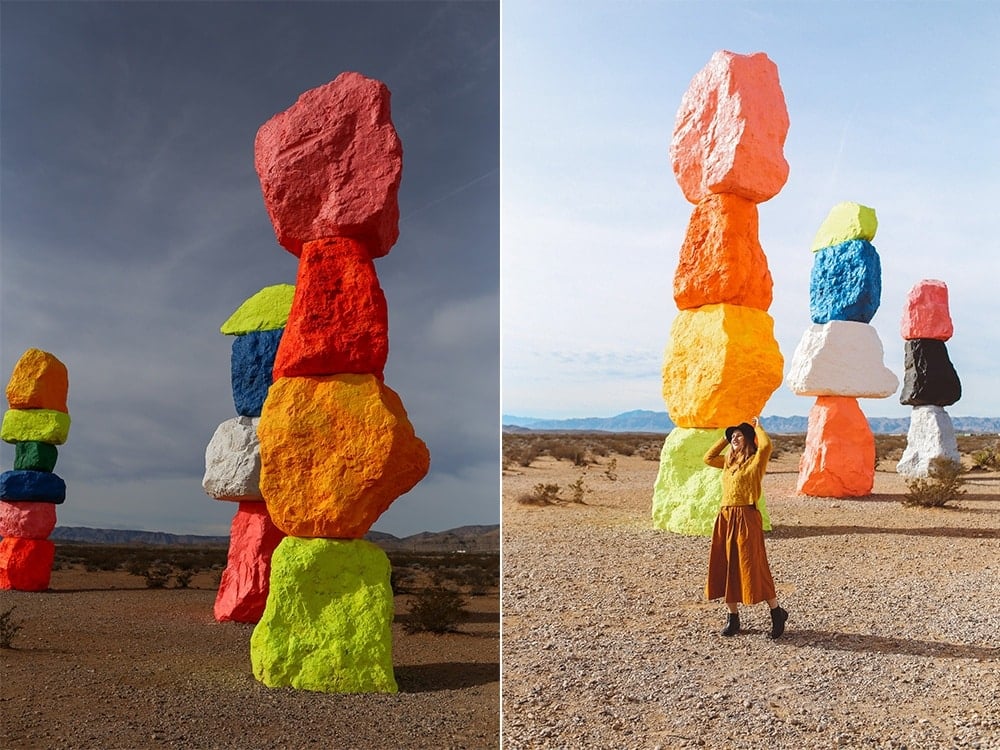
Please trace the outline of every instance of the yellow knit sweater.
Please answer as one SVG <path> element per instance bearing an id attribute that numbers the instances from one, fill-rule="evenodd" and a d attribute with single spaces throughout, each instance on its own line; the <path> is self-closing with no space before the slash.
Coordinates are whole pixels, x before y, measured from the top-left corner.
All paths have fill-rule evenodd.
<path id="1" fill-rule="evenodd" d="M 772 451 L 772 444 L 765 431 L 759 425 L 755 428 L 757 451 L 741 465 L 725 468 L 725 459 L 722 454 L 728 443 L 724 436 L 706 453 L 703 460 L 707 465 L 723 470 L 722 481 L 722 495 L 721 506 L 755 505 L 762 492 L 762 482 L 768 461 Z"/>

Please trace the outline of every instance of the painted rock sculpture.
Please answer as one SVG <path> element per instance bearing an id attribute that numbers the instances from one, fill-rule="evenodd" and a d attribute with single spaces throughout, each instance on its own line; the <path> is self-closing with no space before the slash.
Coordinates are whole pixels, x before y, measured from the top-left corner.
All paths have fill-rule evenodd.
<path id="1" fill-rule="evenodd" d="M 261 453 L 260 486 L 273 521 L 287 535 L 274 551 L 269 597 L 251 639 L 252 672 L 263 684 L 326 692 L 397 692 L 391 657 L 393 604 L 386 553 L 362 538 L 393 501 L 416 485 L 429 469 L 429 452 L 412 428 L 399 397 L 382 382 L 388 350 L 387 306 L 372 260 L 388 253 L 398 236 L 398 195 L 402 150 L 390 117 L 389 92 L 385 85 L 356 73 L 344 73 L 329 83 L 302 94 L 294 105 L 262 126 L 256 139 L 255 160 L 266 206 L 281 245 L 300 258 L 294 297 L 274 365 L 273 378 L 257 427 Z"/>
<path id="2" fill-rule="evenodd" d="M 274 362 L 287 320 L 294 292 L 293 285 L 280 284 L 266 287 L 245 300 L 219 328 L 224 335 L 232 335 L 231 376 L 233 399 L 238 416 L 220 423 L 206 448 L 203 487 L 207 494 L 216 499 L 239 503 L 231 524 L 227 565 L 222 575 L 214 606 L 216 621 L 259 622 L 267 600 L 273 551 L 284 536 L 271 520 L 260 489 L 260 450 L 257 428 L 266 396 L 271 385 Z"/>
<path id="3" fill-rule="evenodd" d="M 849 201 L 834 206 L 822 224 L 813 243 L 814 262 L 810 282 L 810 308 L 812 324 L 801 339 L 792 358 L 786 382 L 795 395 L 817 397 L 809 415 L 805 449 L 800 460 L 797 490 L 800 494 L 829 497 L 855 497 L 869 494 L 874 484 L 875 460 L 874 435 L 856 399 L 861 398 L 884 398 L 893 394 L 899 386 L 898 378 L 883 363 L 883 348 L 877 332 L 870 322 L 879 308 L 881 293 L 881 261 L 871 241 L 878 227 L 874 209 Z"/>
<path id="4" fill-rule="evenodd" d="M 68 389 L 67 367 L 52 354 L 33 348 L 27 350 L 16 363 L 5 392 L 10 408 L 5 414 L 0 432 L 4 441 L 15 444 L 14 469 L 0 474 L 0 553 L 0 588 L 27 591 L 43 591 L 49 587 L 55 546 L 48 538 L 56 524 L 55 506 L 64 502 L 66 497 L 66 484 L 54 471 L 58 453 L 57 446 L 66 442 L 70 425 L 67 403 Z"/>
<path id="5" fill-rule="evenodd" d="M 677 426 L 665 440 L 653 494 L 652 515 L 654 527 L 691 535 L 710 535 L 721 499 L 718 471 L 704 464 L 702 458 L 721 433 L 721 429 L 759 415 L 770 396 L 781 384 L 784 361 L 773 333 L 773 320 L 767 312 L 772 301 L 772 278 L 758 236 L 758 204 L 772 198 L 785 184 L 789 170 L 782 151 L 789 122 L 776 66 L 765 54 L 740 55 L 720 50 L 692 80 L 677 114 L 670 150 L 672 169 L 686 199 L 695 204 L 674 277 L 674 300 L 680 312 L 672 324 L 663 367 L 663 395 L 670 417 Z M 766 530 L 771 528 L 763 495 L 758 502 Z"/>
<path id="6" fill-rule="evenodd" d="M 933 460 L 938 458 L 953 462 L 961 460 L 951 419 L 945 408 L 961 398 L 961 383 L 948 355 L 946 341 L 952 337 L 953 327 L 949 309 L 947 285 L 939 280 L 921 280 L 909 291 L 902 316 L 901 331 L 905 343 L 904 380 L 899 402 L 913 407 L 905 450 L 897 466 L 897 472 L 910 477 L 929 477 Z"/>

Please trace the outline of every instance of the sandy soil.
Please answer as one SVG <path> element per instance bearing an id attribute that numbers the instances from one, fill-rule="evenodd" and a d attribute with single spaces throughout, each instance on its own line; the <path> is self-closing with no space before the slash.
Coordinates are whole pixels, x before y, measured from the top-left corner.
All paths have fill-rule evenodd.
<path id="1" fill-rule="evenodd" d="M 472 597 L 467 607 L 471 614 L 456 635 L 406 634 L 404 628 L 409 596 L 397 596 L 394 626 L 394 663 L 398 695 L 331 695 L 265 687 L 252 677 L 248 647 L 252 625 L 214 622 L 212 611 L 215 593 L 208 573 L 198 575 L 189 589 L 148 590 L 143 579 L 124 573 L 56 570 L 48 593 L 0 591 L 0 613 L 14 606 L 13 618 L 23 624 L 12 649 L 0 649 L 0 747 L 13 749 L 252 748 L 493 748 L 499 747 L 499 596 Z"/>
<path id="2" fill-rule="evenodd" d="M 742 608 L 744 633 L 723 639 L 724 606 L 703 599 L 708 540 L 651 529 L 651 491 L 658 463 L 637 457 L 608 456 L 586 470 L 545 456 L 528 467 L 505 470 L 503 480 L 503 747 L 508 748 L 614 747 L 619 748 L 944 748 L 959 747 L 1000 748 L 1000 474 L 968 474 L 967 494 L 942 509 L 906 508 L 899 501 L 907 489 L 890 461 L 883 462 L 871 496 L 861 499 L 806 498 L 795 494 L 799 454 L 785 453 L 771 462 L 764 487 L 774 528 L 766 543 L 781 602 L 791 612 L 785 637 L 772 642 L 766 605 Z M 516 500 L 540 483 L 560 484 L 563 498 L 582 476 L 585 504 L 525 505 Z M 612 457 L 617 471 L 606 473 Z"/>

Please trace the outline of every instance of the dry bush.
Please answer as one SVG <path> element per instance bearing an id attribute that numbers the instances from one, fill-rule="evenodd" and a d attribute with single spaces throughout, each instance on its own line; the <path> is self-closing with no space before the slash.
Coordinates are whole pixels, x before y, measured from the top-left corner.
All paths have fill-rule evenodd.
<path id="1" fill-rule="evenodd" d="M 540 483 L 535 485 L 532 492 L 523 494 L 517 498 L 517 503 L 528 505 L 544 506 L 556 504 L 562 499 L 559 497 L 560 485 L 553 483 Z"/>
<path id="2" fill-rule="evenodd" d="M 948 502 L 966 493 L 962 487 L 964 483 L 963 470 L 960 462 L 952 461 L 942 457 L 931 460 L 928 478 L 920 478 L 908 479 L 906 483 L 908 490 L 901 501 L 905 506 L 936 507 L 942 507 Z"/>
<path id="3" fill-rule="evenodd" d="M 991 445 L 976 449 L 971 451 L 972 470 L 983 471 L 995 471 L 1000 469 L 1000 442 L 995 442 Z"/>
<path id="4" fill-rule="evenodd" d="M 0 614 L 0 648 L 7 649 L 13 648 L 12 642 L 17 633 L 23 628 L 23 624 L 13 619 L 13 612 L 14 608 L 13 606 L 6 611 Z"/>
<path id="5" fill-rule="evenodd" d="M 466 614 L 464 597 L 456 590 L 438 584 L 420 591 L 413 599 L 404 628 L 408 633 L 427 632 L 442 634 L 456 631 L 458 624 Z"/>

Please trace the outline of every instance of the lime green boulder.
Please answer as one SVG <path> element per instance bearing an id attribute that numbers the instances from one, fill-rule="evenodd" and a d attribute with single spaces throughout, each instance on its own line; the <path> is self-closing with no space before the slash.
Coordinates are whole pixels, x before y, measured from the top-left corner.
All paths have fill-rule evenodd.
<path id="1" fill-rule="evenodd" d="M 368 541 L 288 537 L 282 540 L 272 555 L 270 589 L 263 615 L 253 631 L 250 642 L 251 665 L 256 678 L 269 687 L 285 687 L 329 693 L 394 693 L 398 691 L 393 672 L 391 626 L 394 614 L 389 561 L 383 550 Z"/>
<path id="2" fill-rule="evenodd" d="M 721 501 L 721 471 L 705 464 L 702 458 L 725 432 L 721 429 L 680 428 L 676 427 L 667 437 L 661 452 L 659 471 L 654 486 L 652 506 L 653 527 L 686 535 L 711 536 Z M 757 506 L 761 513 L 765 531 L 772 528 L 762 493 Z"/>
<path id="3" fill-rule="evenodd" d="M 220 328 L 221 333 L 227 335 L 242 335 L 253 332 L 283 329 L 286 325 L 294 294 L 295 286 L 288 284 L 279 284 L 266 287 L 245 300 Z"/>
<path id="4" fill-rule="evenodd" d="M 49 409 L 10 409 L 5 412 L 0 430 L 0 437 L 4 442 L 13 443 L 33 441 L 58 445 L 64 444 L 68 436 L 71 421 L 68 413 Z"/>
<path id="5" fill-rule="evenodd" d="M 815 237 L 811 248 L 813 252 L 835 245 L 854 240 L 863 240 L 871 242 L 876 234 L 878 224 L 875 209 L 853 202 L 842 202 L 833 207 L 821 225 Z"/>

